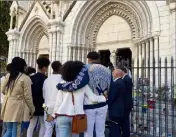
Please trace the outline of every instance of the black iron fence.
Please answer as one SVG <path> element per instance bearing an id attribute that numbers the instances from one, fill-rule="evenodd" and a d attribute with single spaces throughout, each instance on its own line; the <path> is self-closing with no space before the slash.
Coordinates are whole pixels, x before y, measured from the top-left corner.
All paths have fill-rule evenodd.
<path id="1" fill-rule="evenodd" d="M 132 72 L 132 77 L 134 85 L 133 90 L 134 107 L 131 116 L 131 132 L 135 135 L 146 137 L 176 137 L 176 80 L 175 82 L 176 74 L 176 67 L 174 66 L 174 62 L 173 58 L 166 58 L 162 60 L 161 57 L 157 62 L 153 57 L 152 61 L 150 60 L 146 61 L 145 59 L 141 60 L 132 61 L 131 67 L 129 68 Z M 129 65 L 126 62 L 125 65 Z M 120 64 L 123 65 L 123 62 Z"/>

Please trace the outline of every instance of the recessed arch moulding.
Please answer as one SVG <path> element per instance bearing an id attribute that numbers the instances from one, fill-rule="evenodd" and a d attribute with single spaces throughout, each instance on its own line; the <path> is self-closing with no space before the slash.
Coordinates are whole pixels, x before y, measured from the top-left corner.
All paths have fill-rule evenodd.
<path id="1" fill-rule="evenodd" d="M 146 2 L 144 1 L 88 1 L 83 3 L 83 5 L 78 13 L 76 18 L 75 19 L 72 32 L 72 45 L 80 47 L 90 48 L 91 50 L 96 48 L 96 41 L 98 32 L 103 23 L 110 17 L 114 15 L 122 17 L 129 25 L 131 29 L 132 40 L 134 41 L 134 42 L 142 40 L 152 34 L 152 16 L 150 12 L 149 8 Z"/>
<path id="2" fill-rule="evenodd" d="M 40 41 L 44 35 L 45 36 L 49 39 L 48 34 L 47 23 L 48 22 L 39 16 L 35 16 L 29 20 L 26 24 L 21 31 L 21 35 L 20 44 L 18 51 L 19 51 L 19 56 L 20 56 L 26 59 L 26 63 L 27 61 L 28 65 L 33 66 L 35 67 L 35 63 L 34 65 L 33 63 L 37 57 L 38 51 Z M 49 50 L 49 47 L 48 48 Z"/>

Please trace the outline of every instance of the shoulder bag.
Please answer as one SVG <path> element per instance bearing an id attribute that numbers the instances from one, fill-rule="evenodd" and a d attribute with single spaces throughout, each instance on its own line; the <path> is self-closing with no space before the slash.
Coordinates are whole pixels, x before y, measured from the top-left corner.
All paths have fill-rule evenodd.
<path id="1" fill-rule="evenodd" d="M 87 129 L 87 117 L 84 113 L 84 115 L 76 115 L 75 106 L 75 102 L 73 92 L 72 93 L 72 100 L 74 108 L 75 115 L 74 116 L 72 122 L 72 133 L 77 134 L 79 134 L 85 132 Z"/>

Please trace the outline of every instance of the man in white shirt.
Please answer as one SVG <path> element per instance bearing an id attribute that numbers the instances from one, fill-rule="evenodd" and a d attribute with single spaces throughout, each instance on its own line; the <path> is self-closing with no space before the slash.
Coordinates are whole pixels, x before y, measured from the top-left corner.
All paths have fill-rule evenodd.
<path id="1" fill-rule="evenodd" d="M 62 65 L 61 64 L 59 61 L 56 61 L 52 63 L 53 74 L 46 79 L 43 86 L 43 97 L 45 101 L 45 104 L 48 110 L 48 113 L 51 114 L 53 113 L 55 104 L 58 91 L 56 87 L 57 84 L 61 82 L 62 79 L 60 73 L 60 69 Z M 47 116 L 45 116 L 45 133 L 44 137 L 52 137 L 53 132 L 53 128 L 55 124 L 55 121 L 47 122 L 46 119 Z M 59 137 L 59 135 L 60 134 L 56 133 L 56 136 Z M 56 131 L 58 131 L 57 129 Z"/>

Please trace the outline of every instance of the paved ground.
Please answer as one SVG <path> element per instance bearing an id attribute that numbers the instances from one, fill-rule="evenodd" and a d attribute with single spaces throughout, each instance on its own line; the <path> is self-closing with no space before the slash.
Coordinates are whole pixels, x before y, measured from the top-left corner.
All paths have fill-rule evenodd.
<path id="1" fill-rule="evenodd" d="M 34 137 L 38 137 L 38 133 L 36 131 L 34 134 Z M 26 137 L 26 130 L 23 135 L 22 136 L 22 137 Z M 106 131 L 106 136 L 104 137 L 108 137 L 108 131 Z M 0 134 L 1 132 L 1 125 L 0 127 Z M 82 135 L 80 135 L 80 137 L 85 137 Z M 136 136 L 130 136 L 133 137 L 138 137 Z M 95 134 L 94 137 L 96 137 Z M 1 137 L 1 134 L 0 136 Z"/>

